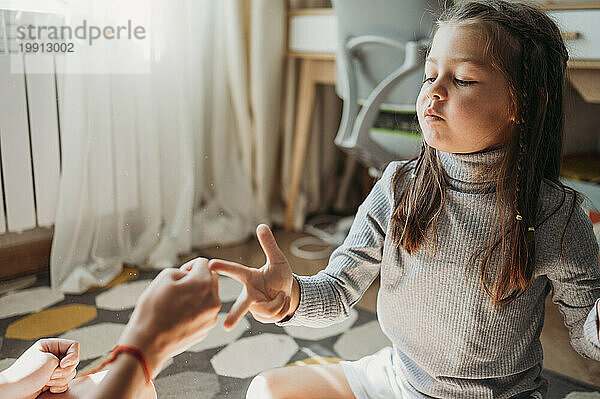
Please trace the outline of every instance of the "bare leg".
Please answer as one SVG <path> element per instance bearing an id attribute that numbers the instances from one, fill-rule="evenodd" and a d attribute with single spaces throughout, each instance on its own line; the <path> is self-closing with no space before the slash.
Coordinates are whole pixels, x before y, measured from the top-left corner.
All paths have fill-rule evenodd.
<path id="1" fill-rule="evenodd" d="M 252 380 L 246 395 L 246 399 L 297 399 L 306 398 L 351 399 L 355 398 L 339 364 L 328 364 L 326 365 L 318 365 L 286 367 L 270 370 L 261 373 Z"/>

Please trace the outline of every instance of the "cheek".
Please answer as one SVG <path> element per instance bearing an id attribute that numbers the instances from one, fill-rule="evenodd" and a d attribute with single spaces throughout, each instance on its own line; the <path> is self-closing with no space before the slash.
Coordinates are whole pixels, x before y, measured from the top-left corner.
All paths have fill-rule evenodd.
<path id="1" fill-rule="evenodd" d="M 419 115 L 420 115 L 425 108 L 424 106 L 425 100 L 425 91 L 423 87 L 422 87 L 418 95 L 416 102 L 416 109 Z"/>
<path id="2" fill-rule="evenodd" d="M 427 103 L 424 87 L 422 87 L 421 91 L 420 91 L 416 101 L 416 111 L 419 123 L 422 129 L 424 127 L 423 112 L 425 111 Z"/>
<path id="3" fill-rule="evenodd" d="M 500 125 L 504 125 L 508 118 L 508 113 L 504 104 L 492 100 L 489 96 L 474 95 L 470 96 L 464 96 L 457 99 L 452 105 L 452 109 L 447 111 L 452 112 L 453 120 L 458 124 L 465 124 L 469 127 L 482 130 L 482 132 L 487 131 L 496 130 Z"/>
<path id="4" fill-rule="evenodd" d="M 480 128 L 485 131 L 494 132 L 499 130 L 503 128 L 508 122 L 508 113 L 503 110 L 501 106 L 492 107 L 488 106 L 480 107 L 480 111 L 474 116 L 474 120 L 476 120 Z"/>

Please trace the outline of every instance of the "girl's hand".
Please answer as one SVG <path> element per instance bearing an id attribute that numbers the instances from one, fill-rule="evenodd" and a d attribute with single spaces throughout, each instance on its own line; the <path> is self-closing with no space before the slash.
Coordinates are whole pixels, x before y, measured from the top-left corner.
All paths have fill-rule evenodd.
<path id="1" fill-rule="evenodd" d="M 298 287 L 297 282 L 293 275 L 287 259 L 278 246 L 272 233 L 267 225 L 262 224 L 257 227 L 257 237 L 267 259 L 265 265 L 258 269 L 249 267 L 233 262 L 216 259 L 210 260 L 209 265 L 211 270 L 238 280 L 244 285 L 243 289 L 233 305 L 223 325 L 225 329 L 230 330 L 249 310 L 255 319 L 263 323 L 272 323 L 280 321 L 288 315 L 293 313 L 298 305 Z"/>

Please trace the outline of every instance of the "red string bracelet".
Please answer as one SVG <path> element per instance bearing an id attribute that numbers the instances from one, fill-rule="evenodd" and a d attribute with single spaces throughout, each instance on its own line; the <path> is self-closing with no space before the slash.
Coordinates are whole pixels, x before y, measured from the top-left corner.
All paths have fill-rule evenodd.
<path id="1" fill-rule="evenodd" d="M 124 353 L 130 354 L 135 357 L 140 363 L 143 369 L 146 379 L 146 383 L 150 385 L 152 378 L 148 364 L 142 352 L 137 348 L 133 346 L 127 345 L 116 345 L 113 349 L 106 360 L 105 360 L 96 368 L 92 370 L 85 373 L 84 375 L 88 375 L 96 373 L 100 371 L 107 365 L 115 360 L 119 354 Z"/>

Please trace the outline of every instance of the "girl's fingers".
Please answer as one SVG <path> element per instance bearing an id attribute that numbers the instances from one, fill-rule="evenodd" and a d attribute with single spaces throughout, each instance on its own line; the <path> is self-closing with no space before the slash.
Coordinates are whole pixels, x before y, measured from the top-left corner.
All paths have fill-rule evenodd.
<path id="1" fill-rule="evenodd" d="M 274 323 L 271 317 L 266 317 L 251 311 L 252 315 L 256 321 L 257 321 L 264 324 Z"/>
<path id="2" fill-rule="evenodd" d="M 249 268 L 238 263 L 217 259 L 213 259 L 209 261 L 209 269 L 220 274 L 233 278 L 239 281 L 244 284 L 250 279 L 252 271 L 254 271 L 257 269 Z"/>
<path id="3" fill-rule="evenodd" d="M 289 311 L 291 303 L 291 297 L 287 296 L 285 299 L 280 309 L 276 314 L 272 314 L 268 315 L 262 314 L 254 310 L 251 310 L 253 317 L 258 321 L 265 324 L 270 323 L 275 323 L 285 318 Z"/>
<path id="4" fill-rule="evenodd" d="M 291 297 L 287 296 L 284 304 L 281 310 L 280 311 L 275 317 L 276 322 L 277 322 L 285 318 L 289 312 L 289 311 L 291 307 Z"/>
<path id="5" fill-rule="evenodd" d="M 273 263 L 285 262 L 286 260 L 285 256 L 277 244 L 273 234 L 270 229 L 266 224 L 260 224 L 257 228 L 256 232 L 259 243 L 265 254 L 268 262 Z"/>
<path id="6" fill-rule="evenodd" d="M 257 313 L 265 317 L 270 317 L 280 311 L 285 302 L 286 297 L 283 291 L 280 291 L 274 299 L 270 301 L 266 302 L 256 302 L 252 305 L 252 309 L 253 313 Z"/>
<path id="7" fill-rule="evenodd" d="M 247 289 L 244 286 L 244 288 L 232 306 L 223 324 L 224 329 L 231 330 L 237 323 L 248 311 L 252 303 L 252 299 L 248 297 Z"/>

